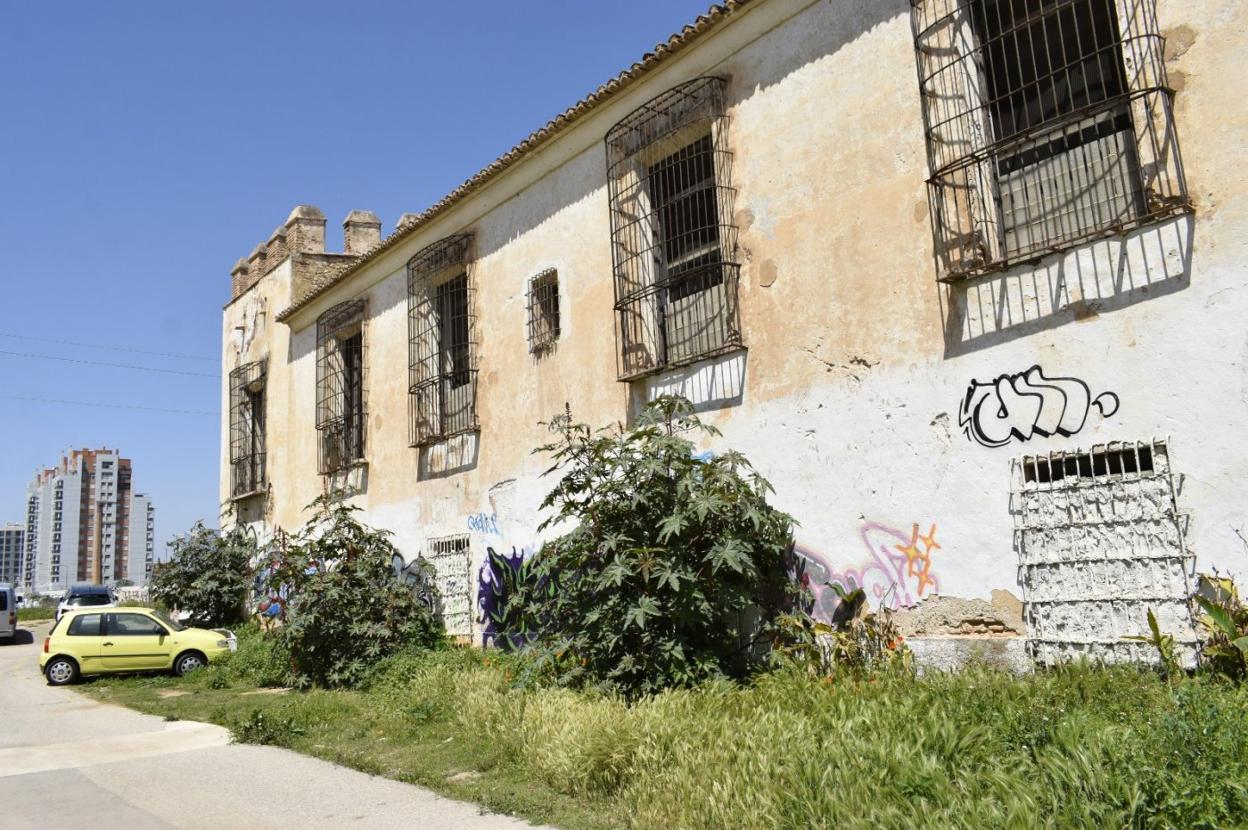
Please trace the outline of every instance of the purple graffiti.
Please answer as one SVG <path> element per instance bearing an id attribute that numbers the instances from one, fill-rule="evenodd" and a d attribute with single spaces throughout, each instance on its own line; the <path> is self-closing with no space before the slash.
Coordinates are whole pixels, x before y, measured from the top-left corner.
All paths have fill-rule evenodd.
<path id="1" fill-rule="evenodd" d="M 824 555 L 813 549 L 799 545 L 794 550 L 808 563 L 803 579 L 815 600 L 811 615 L 823 621 L 830 621 L 840 601 L 832 586 L 837 585 L 847 592 L 862 587 L 872 607 L 896 609 L 915 605 L 926 595 L 939 589 L 936 578 L 932 573 L 932 553 L 941 548 L 935 539 L 936 525 L 932 524 L 926 534 L 921 533 L 919 524 L 913 524 L 910 535 L 878 523 L 868 523 L 861 526 L 860 537 L 871 558 L 856 567 L 837 570 Z"/>
<path id="2" fill-rule="evenodd" d="M 519 571 L 524 562 L 527 552 L 524 548 L 518 551 L 513 545 L 510 555 L 497 553 L 492 547 L 487 547 L 485 558 L 478 572 L 478 593 L 477 598 L 478 622 L 483 623 L 482 638 L 482 646 L 494 645 L 499 635 L 498 622 L 509 600 L 505 569 L 513 575 Z"/>

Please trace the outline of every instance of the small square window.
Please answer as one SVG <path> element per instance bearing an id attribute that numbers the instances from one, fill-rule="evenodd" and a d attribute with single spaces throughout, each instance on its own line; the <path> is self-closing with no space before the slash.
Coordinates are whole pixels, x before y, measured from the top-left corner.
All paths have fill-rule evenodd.
<path id="1" fill-rule="evenodd" d="M 560 309 L 558 275 L 556 269 L 547 269 L 534 277 L 529 281 L 528 302 L 528 327 L 530 353 L 540 354 L 552 348 L 560 337 Z"/>

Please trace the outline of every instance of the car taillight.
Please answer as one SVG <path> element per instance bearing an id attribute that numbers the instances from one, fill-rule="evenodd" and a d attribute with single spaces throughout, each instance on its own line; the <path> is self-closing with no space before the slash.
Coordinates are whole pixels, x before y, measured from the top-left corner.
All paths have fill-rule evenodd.
<path id="1" fill-rule="evenodd" d="M 50 637 L 45 637 L 43 648 L 44 653 L 49 653 L 50 649 Z"/>
<path id="2" fill-rule="evenodd" d="M 16 625 L 16 611 L 10 611 L 9 616 L 9 623 L 12 627 Z"/>

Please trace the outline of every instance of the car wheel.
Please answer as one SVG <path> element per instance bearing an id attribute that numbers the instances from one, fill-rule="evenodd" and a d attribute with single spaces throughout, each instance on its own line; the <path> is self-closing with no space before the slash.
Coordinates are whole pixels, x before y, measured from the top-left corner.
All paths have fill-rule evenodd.
<path id="1" fill-rule="evenodd" d="M 75 661 L 66 657 L 56 657 L 45 666 L 45 674 L 48 684 L 52 686 L 62 686 L 75 682 L 79 676 L 79 668 Z"/>
<path id="2" fill-rule="evenodd" d="M 193 671 L 201 668 L 207 665 L 207 661 L 203 654 L 195 651 L 187 651 L 178 656 L 174 663 L 174 673 L 178 676 L 183 676 Z"/>

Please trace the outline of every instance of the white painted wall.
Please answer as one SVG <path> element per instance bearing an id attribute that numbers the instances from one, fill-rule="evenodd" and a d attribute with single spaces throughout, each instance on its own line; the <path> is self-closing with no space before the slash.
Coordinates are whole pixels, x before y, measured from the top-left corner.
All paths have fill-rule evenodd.
<path id="1" fill-rule="evenodd" d="M 776 504 L 799 519 L 798 544 L 830 572 L 877 580 L 903 550 L 911 557 L 892 579 L 908 602 L 935 594 L 987 598 L 994 588 L 1019 592 L 1011 499 L 1010 461 L 1024 454 L 1092 447 L 1103 442 L 1167 439 L 1189 547 L 1202 569 L 1217 567 L 1248 581 L 1242 480 L 1248 452 L 1235 427 L 1248 416 L 1248 291 L 1248 157 L 1241 138 L 1248 130 L 1248 109 L 1226 106 L 1248 91 L 1239 63 L 1248 29 L 1248 6 L 1234 0 L 1158 0 L 1160 27 L 1178 45 L 1167 66 L 1178 92 L 1176 118 L 1195 213 L 952 288 L 936 284 L 924 181 L 928 175 L 906 2 L 768 0 L 661 67 L 474 196 L 445 213 L 284 325 L 271 325 L 240 353 L 230 339 L 262 298 L 272 311 L 289 296 L 288 276 L 277 271 L 225 311 L 225 370 L 262 353 L 270 355 L 270 524 L 294 527 L 325 484 L 315 471 L 315 317 L 339 301 L 367 296 L 368 463 L 366 491 L 353 499 L 370 522 L 390 529 L 406 557 L 420 555 L 430 538 L 468 532 L 476 570 L 489 546 L 501 551 L 537 546 L 538 504 L 550 485 L 537 476 L 545 463 L 528 452 L 547 437 L 538 423 L 570 404 L 575 416 L 601 426 L 628 418 L 632 403 L 662 390 L 682 390 L 711 402 L 704 415 L 725 432 L 708 450 L 741 449 L 776 486 Z M 705 74 L 729 76 L 729 125 L 742 265 L 740 300 L 747 353 L 628 387 L 615 379 L 610 246 L 602 135 L 630 109 L 682 81 Z M 476 232 L 481 436 L 422 451 L 407 447 L 405 261 L 424 246 L 467 228 Z M 1075 434 L 988 447 L 968 437 L 958 415 L 970 385 L 1024 372 L 1036 364 L 1050 377 L 1077 378 L 1096 396 L 1111 391 L 1120 404 L 1109 416 L 1094 408 Z M 553 356 L 534 362 L 525 349 L 524 289 L 529 277 L 548 267 L 559 268 L 564 332 Z"/>

